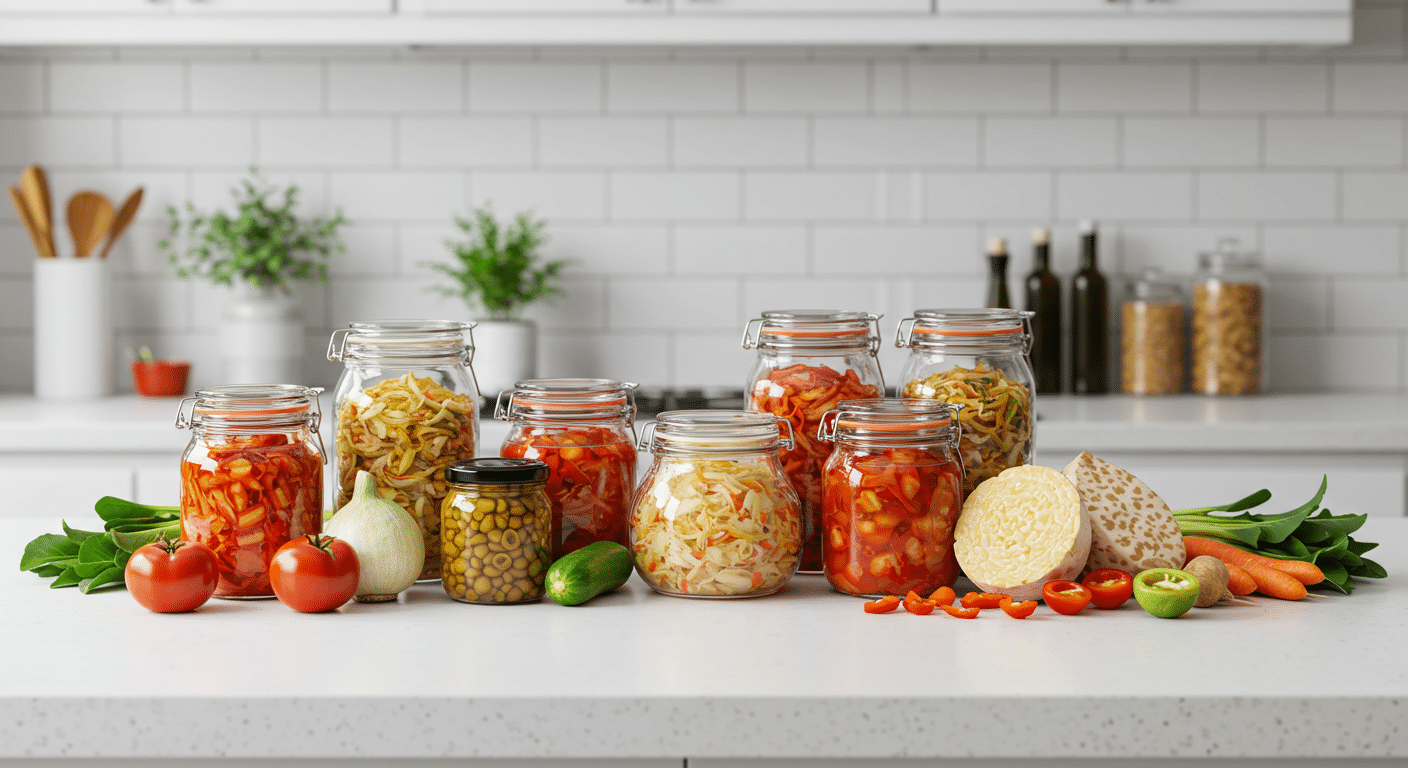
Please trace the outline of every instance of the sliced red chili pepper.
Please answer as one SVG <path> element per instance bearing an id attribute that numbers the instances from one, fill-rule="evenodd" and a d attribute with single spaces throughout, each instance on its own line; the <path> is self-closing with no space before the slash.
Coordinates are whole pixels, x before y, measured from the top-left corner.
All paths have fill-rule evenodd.
<path id="1" fill-rule="evenodd" d="M 875 600 L 864 603 L 864 609 L 866 613 L 875 614 L 888 613 L 893 611 L 900 605 L 901 601 L 898 596 L 891 595 Z"/>
<path id="2" fill-rule="evenodd" d="M 939 588 L 929 595 L 927 599 L 933 601 L 938 605 L 952 605 L 958 597 L 955 592 L 951 587 L 945 586 Z"/>
<path id="3" fill-rule="evenodd" d="M 1131 574 L 1117 569 L 1101 569 L 1090 573 L 1081 581 L 1092 593 L 1092 604 L 1099 609 L 1113 609 L 1121 607 L 1133 594 L 1133 578 Z"/>
<path id="4" fill-rule="evenodd" d="M 1091 590 L 1085 586 L 1074 581 L 1066 580 L 1056 580 L 1045 583 L 1042 588 L 1042 596 L 1047 605 L 1058 613 L 1065 615 L 1073 615 L 1080 612 L 1091 602 L 1092 596 Z"/>
<path id="5" fill-rule="evenodd" d="M 1015 604 L 1009 596 L 1003 596 L 998 607 L 1011 618 L 1018 619 L 1024 619 L 1032 615 L 1037 606 L 1037 602 L 1033 600 L 1026 600 Z"/>
<path id="6" fill-rule="evenodd" d="M 955 618 L 966 619 L 972 619 L 977 617 L 980 613 L 980 609 L 975 607 L 971 608 L 961 608 L 950 604 L 938 606 L 950 616 Z"/>
<path id="7" fill-rule="evenodd" d="M 1008 596 L 998 593 L 987 593 L 969 592 L 962 597 L 960 602 L 964 608 L 996 608 L 1000 606 L 1001 600 Z"/>
<path id="8" fill-rule="evenodd" d="M 912 614 L 922 616 L 932 614 L 938 604 L 933 601 L 918 597 L 915 593 L 910 592 L 914 599 L 907 596 L 903 603 L 905 610 Z"/>

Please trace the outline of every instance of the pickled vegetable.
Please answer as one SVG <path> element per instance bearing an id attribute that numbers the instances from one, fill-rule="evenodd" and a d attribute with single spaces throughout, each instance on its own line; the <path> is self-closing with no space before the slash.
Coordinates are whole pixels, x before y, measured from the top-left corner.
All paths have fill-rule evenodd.
<path id="1" fill-rule="evenodd" d="M 440 531 L 445 570 L 441 581 L 447 593 L 456 600 L 480 603 L 514 603 L 538 600 L 543 596 L 545 575 L 550 563 L 550 511 L 546 497 L 535 486 L 524 484 L 483 485 L 473 493 L 453 493 L 444 500 L 442 509 L 443 525 Z"/>
<path id="2" fill-rule="evenodd" d="M 957 463 L 939 451 L 916 448 L 892 448 L 865 453 L 848 451 L 838 452 L 826 466 L 823 514 L 826 578 L 837 590 L 854 595 L 903 594 L 911 590 L 924 594 L 953 583 L 959 568 L 953 550 L 953 530 L 960 512 L 960 470 Z"/>
<path id="3" fill-rule="evenodd" d="M 375 476 L 379 494 L 405 508 L 420 526 L 425 547 L 425 563 L 420 579 L 440 578 L 441 570 L 440 541 L 440 506 L 448 490 L 442 470 L 452 462 L 475 457 L 474 419 L 476 405 L 471 397 L 453 392 L 428 378 L 418 378 L 409 372 L 400 378 L 388 379 L 343 399 L 338 409 L 335 441 L 339 479 L 338 508 L 350 501 L 357 470 L 364 470 Z"/>
<path id="4" fill-rule="evenodd" d="M 735 460 L 664 461 L 646 481 L 632 511 L 631 548 L 638 574 L 659 591 L 690 596 L 739 596 L 770 593 L 781 587 L 796 571 L 801 545 L 801 514 L 794 494 L 784 487 L 765 460 Z"/>
<path id="5" fill-rule="evenodd" d="M 625 545 L 628 512 L 635 479 L 636 450 L 626 436 L 617 430 L 600 427 L 573 427 L 569 429 L 539 430 L 538 434 L 511 436 L 500 451 L 504 457 L 534 459 L 545 462 L 550 470 L 545 490 L 552 505 L 551 539 L 554 560 L 594 542 L 607 541 Z"/>
<path id="6" fill-rule="evenodd" d="M 961 432 L 959 446 L 966 474 L 963 484 L 964 497 L 979 484 L 1007 468 L 1027 464 L 1031 456 L 1033 413 L 1031 392 L 1026 386 L 1005 376 L 1002 371 L 980 364 L 971 369 L 958 367 L 904 384 L 902 397 L 926 398 L 963 406 L 960 415 Z"/>
<path id="7" fill-rule="evenodd" d="M 821 525 L 823 485 L 823 468 L 833 449 L 832 445 L 817 438 L 821 417 L 843 400 L 882 397 L 879 387 L 862 383 L 853 369 L 841 374 L 828 367 L 798 364 L 773 371 L 755 384 L 751 395 L 750 410 L 773 414 L 790 422 L 795 447 L 781 451 L 783 467 L 801 501 L 803 516 L 803 547 L 800 569 L 811 571 L 822 570 L 822 529 Z"/>
<path id="8" fill-rule="evenodd" d="M 273 596 L 268 566 L 279 547 L 293 539 L 322 531 L 322 460 L 294 435 L 268 434 L 209 438 L 190 452 L 181 466 L 182 490 L 181 499 L 182 539 L 203 543 L 215 552 L 221 570 L 215 595 L 233 597 Z"/>

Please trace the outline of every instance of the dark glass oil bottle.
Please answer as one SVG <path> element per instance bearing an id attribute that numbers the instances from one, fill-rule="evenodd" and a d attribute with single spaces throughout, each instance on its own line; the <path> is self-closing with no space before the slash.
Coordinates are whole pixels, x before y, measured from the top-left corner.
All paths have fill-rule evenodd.
<path id="1" fill-rule="evenodd" d="M 1103 394 L 1109 391 L 1108 353 L 1108 293 L 1107 284 L 1097 265 L 1097 235 L 1095 222 L 1084 220 L 1081 224 L 1081 265 L 1072 281 L 1072 302 L 1071 313 L 1072 337 L 1071 350 L 1072 364 L 1071 387 L 1075 394 Z"/>
<path id="2" fill-rule="evenodd" d="M 1032 345 L 1029 357 L 1032 365 L 1037 394 L 1057 394 L 1061 393 L 1062 359 L 1062 333 L 1061 290 L 1059 278 L 1051 271 L 1049 263 L 1050 231 L 1043 228 L 1033 232 L 1033 267 L 1025 280 L 1025 309 L 1034 313 L 1032 320 Z"/>
<path id="3" fill-rule="evenodd" d="M 1001 308 L 1012 309 L 1007 282 L 1007 266 L 1009 258 L 1005 239 L 995 238 L 988 243 L 989 276 L 987 297 L 985 306 L 989 308 Z"/>

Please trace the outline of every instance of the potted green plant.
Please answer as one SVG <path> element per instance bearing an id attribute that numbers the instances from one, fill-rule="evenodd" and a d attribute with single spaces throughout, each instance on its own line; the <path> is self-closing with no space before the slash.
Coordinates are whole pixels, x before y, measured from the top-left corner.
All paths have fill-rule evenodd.
<path id="1" fill-rule="evenodd" d="M 474 210 L 469 218 L 455 218 L 455 224 L 463 234 L 463 239 L 445 241 L 454 259 L 450 262 L 428 262 L 423 265 L 452 279 L 452 286 L 436 286 L 431 289 L 444 296 L 462 299 L 478 314 L 473 332 L 475 351 L 473 367 L 482 394 L 492 398 L 519 380 L 537 376 L 537 324 L 520 316 L 524 308 L 538 300 L 564 293 L 557 283 L 568 260 L 544 261 L 539 251 L 548 241 L 545 221 L 536 219 L 528 212 L 518 213 L 508 225 L 501 224 L 490 207 Z"/>
<path id="2" fill-rule="evenodd" d="M 340 209 L 330 218 L 301 219 L 295 214 L 300 190 L 296 184 L 280 189 L 255 174 L 231 189 L 235 210 L 204 213 L 188 201 L 183 218 L 174 206 L 167 208 L 170 221 L 168 237 L 159 243 L 178 278 L 198 277 L 231 289 L 235 294 L 222 313 L 220 345 L 224 383 L 303 383 L 303 323 L 292 283 L 313 281 L 326 284 L 328 255 L 345 250 L 337 234 L 344 221 Z"/>

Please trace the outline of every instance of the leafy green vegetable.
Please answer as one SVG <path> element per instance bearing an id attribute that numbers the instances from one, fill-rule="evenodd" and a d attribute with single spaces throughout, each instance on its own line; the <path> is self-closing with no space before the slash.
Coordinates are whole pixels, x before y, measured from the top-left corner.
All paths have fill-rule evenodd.
<path id="1" fill-rule="evenodd" d="M 32 572 L 41 577 L 54 579 L 51 588 L 78 586 L 82 593 L 124 584 L 124 568 L 133 551 L 145 544 L 161 538 L 174 538 L 180 535 L 179 509 L 175 507 L 158 507 L 143 505 L 110 497 L 104 497 L 95 504 L 95 509 L 104 521 L 104 532 L 82 531 L 62 523 L 63 534 L 44 534 L 28 543 L 21 558 L 20 570 Z"/>

